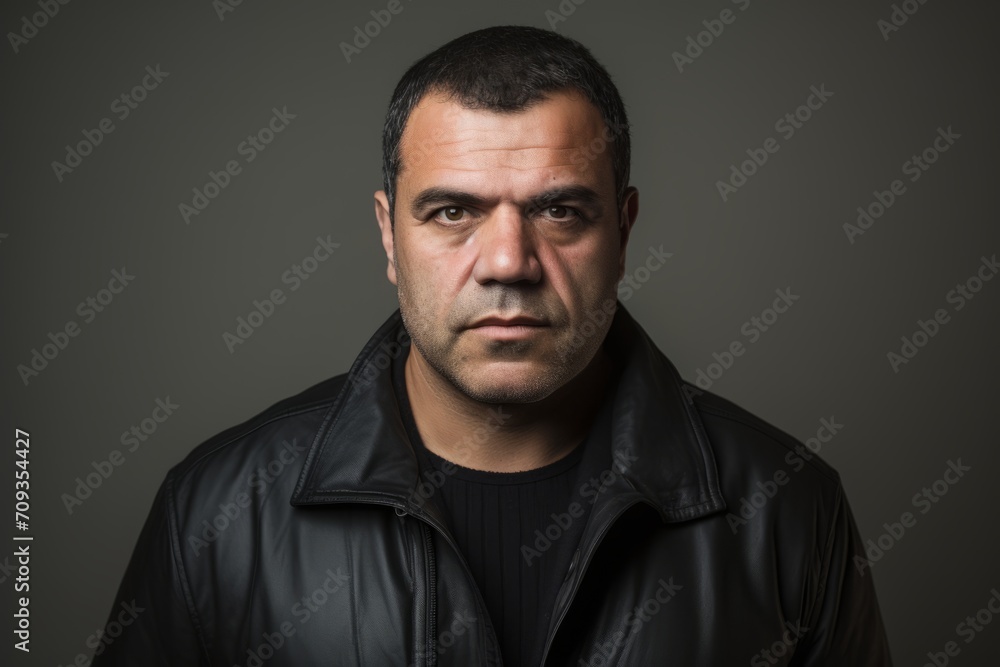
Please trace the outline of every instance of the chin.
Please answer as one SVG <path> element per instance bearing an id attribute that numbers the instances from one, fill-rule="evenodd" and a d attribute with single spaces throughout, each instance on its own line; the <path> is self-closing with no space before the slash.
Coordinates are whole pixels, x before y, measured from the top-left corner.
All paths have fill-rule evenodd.
<path id="1" fill-rule="evenodd" d="M 545 399 L 563 384 L 554 374 L 551 368 L 538 364 L 531 364 L 529 368 L 517 371 L 509 370 L 505 372 L 485 368 L 451 381 L 459 390 L 469 397 L 480 402 L 502 404 L 532 403 Z"/>
<path id="2" fill-rule="evenodd" d="M 498 404 L 523 404 L 532 403 L 542 400 L 553 392 L 542 388 L 536 388 L 525 385 L 514 386 L 506 385 L 487 385 L 474 387 L 459 387 L 463 392 L 472 399 L 483 403 Z"/>

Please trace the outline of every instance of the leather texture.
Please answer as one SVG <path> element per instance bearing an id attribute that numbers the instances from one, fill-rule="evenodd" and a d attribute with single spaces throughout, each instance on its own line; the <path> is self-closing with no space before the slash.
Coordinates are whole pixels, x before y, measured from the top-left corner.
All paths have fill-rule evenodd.
<path id="1" fill-rule="evenodd" d="M 349 371 L 317 385 L 204 442 L 168 472 L 157 493 L 119 589 L 109 621 L 131 602 L 139 612 L 95 657 L 94 667 L 127 665 L 244 666 L 497 666 L 502 664 L 483 600 L 433 498 L 434 485 L 418 476 L 417 461 L 400 418 L 389 370 L 390 357 L 407 352 L 409 341 L 397 309 L 368 342 Z M 748 665 L 886 667 L 892 662 L 869 568 L 858 566 L 866 556 L 838 473 L 794 438 L 726 400 L 686 383 L 619 301 L 605 346 L 624 365 L 613 408 L 611 449 L 615 466 L 576 500 L 594 503 L 582 539 L 560 591 L 546 641 L 545 666 Z"/>

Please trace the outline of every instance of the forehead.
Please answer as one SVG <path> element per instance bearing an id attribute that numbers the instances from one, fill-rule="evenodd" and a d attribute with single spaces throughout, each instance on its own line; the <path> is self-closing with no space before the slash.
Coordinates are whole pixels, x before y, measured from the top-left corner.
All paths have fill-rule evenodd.
<path id="1" fill-rule="evenodd" d="M 502 113 L 469 109 L 436 93 L 427 94 L 412 110 L 401 140 L 400 192 L 414 192 L 423 187 L 443 183 L 486 191 L 507 188 L 520 191 L 571 183 L 585 184 L 600 192 L 613 191 L 613 173 L 609 148 L 600 111 L 580 93 L 571 90 L 547 93 L 546 98 L 523 111 Z"/>

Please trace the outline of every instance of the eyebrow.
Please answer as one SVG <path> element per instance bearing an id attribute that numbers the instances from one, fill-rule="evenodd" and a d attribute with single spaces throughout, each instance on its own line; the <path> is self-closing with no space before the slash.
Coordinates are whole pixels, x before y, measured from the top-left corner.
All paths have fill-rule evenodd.
<path id="1" fill-rule="evenodd" d="M 587 210 L 593 217 L 602 217 L 603 211 L 600 195 L 591 188 L 580 185 L 573 185 L 549 189 L 531 197 L 524 204 L 529 211 L 543 208 L 560 203 L 574 203 Z M 414 199 L 410 208 L 412 217 L 419 218 L 433 207 L 454 206 L 477 208 L 485 207 L 490 203 L 488 199 L 472 193 L 448 188 L 434 186 L 421 191 Z"/>

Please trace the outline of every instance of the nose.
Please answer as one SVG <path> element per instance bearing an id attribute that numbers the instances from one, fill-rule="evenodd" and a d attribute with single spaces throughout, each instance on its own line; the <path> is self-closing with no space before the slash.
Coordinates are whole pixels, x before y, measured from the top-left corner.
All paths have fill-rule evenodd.
<path id="1" fill-rule="evenodd" d="M 477 231 L 478 255 L 473 275 L 478 283 L 483 284 L 493 281 L 512 283 L 523 281 L 537 284 L 542 278 L 541 265 L 537 253 L 535 230 L 530 221 L 515 207 L 501 207 L 494 209 L 489 220 L 481 224 Z"/>

